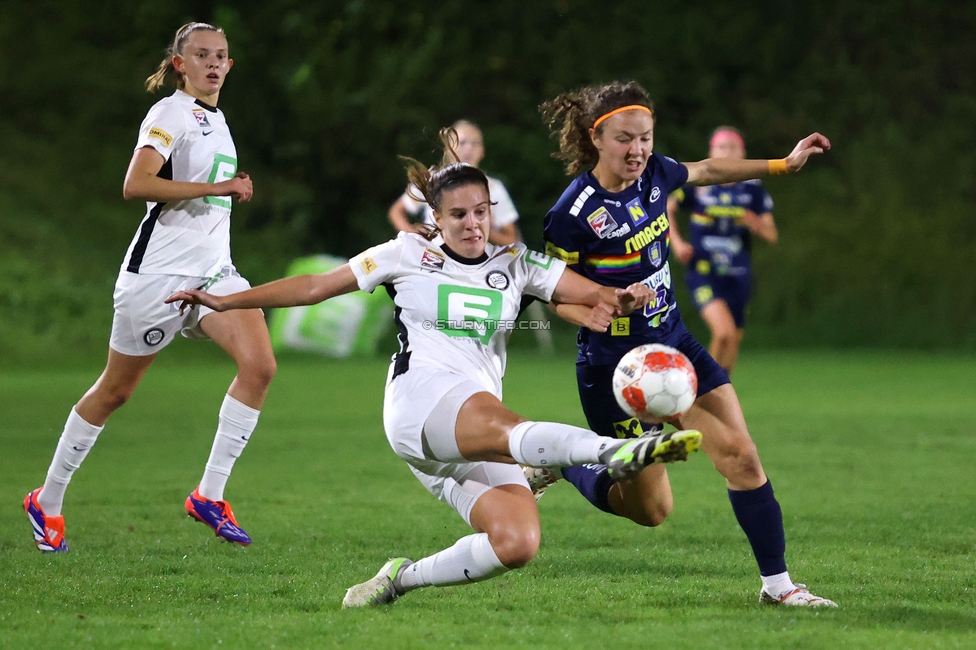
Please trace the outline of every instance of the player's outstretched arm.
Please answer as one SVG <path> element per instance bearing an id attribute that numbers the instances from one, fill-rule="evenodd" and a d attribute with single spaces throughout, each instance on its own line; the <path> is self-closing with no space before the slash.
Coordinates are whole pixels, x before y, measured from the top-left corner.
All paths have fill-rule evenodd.
<path id="1" fill-rule="evenodd" d="M 735 182 L 759 178 L 768 174 L 780 174 L 797 172 L 805 165 L 810 156 L 823 153 L 831 147 L 829 140 L 819 133 L 813 133 L 797 143 L 792 152 L 786 158 L 778 160 L 765 160 L 722 158 L 710 158 L 697 162 L 685 163 L 689 173 L 688 183 L 695 185 L 710 185 Z"/>
<path id="2" fill-rule="evenodd" d="M 607 304 L 601 303 L 593 307 L 576 304 L 560 304 L 552 301 L 549 305 L 551 310 L 564 320 L 574 325 L 587 328 L 595 332 L 606 332 L 610 324 L 615 317 L 615 309 Z"/>
<path id="3" fill-rule="evenodd" d="M 359 288 L 355 276 L 347 263 L 345 265 L 323 274 L 295 276 L 275 281 L 241 292 L 224 296 L 215 296 L 199 290 L 191 290 L 176 292 L 166 299 L 165 303 L 181 302 L 181 310 L 190 305 L 201 304 L 219 312 L 234 309 L 289 307 L 315 304 L 336 296 L 354 291 Z"/>

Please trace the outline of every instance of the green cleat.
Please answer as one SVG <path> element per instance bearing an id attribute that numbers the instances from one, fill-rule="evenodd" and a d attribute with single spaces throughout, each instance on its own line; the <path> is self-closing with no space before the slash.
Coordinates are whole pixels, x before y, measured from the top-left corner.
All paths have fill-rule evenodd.
<path id="1" fill-rule="evenodd" d="M 698 430 L 683 430 L 664 434 L 658 433 L 642 436 L 636 439 L 625 441 L 619 446 L 603 453 L 608 457 L 601 459 L 607 467 L 610 478 L 615 481 L 626 481 L 634 478 L 647 466 L 659 463 L 670 463 L 687 460 L 688 456 L 700 448 L 702 436 Z"/>
<path id="2" fill-rule="evenodd" d="M 404 569 L 414 563 L 406 557 L 391 558 L 373 578 L 348 589 L 343 600 L 343 608 L 384 605 L 392 603 L 405 593 L 397 584 L 397 578 Z"/>

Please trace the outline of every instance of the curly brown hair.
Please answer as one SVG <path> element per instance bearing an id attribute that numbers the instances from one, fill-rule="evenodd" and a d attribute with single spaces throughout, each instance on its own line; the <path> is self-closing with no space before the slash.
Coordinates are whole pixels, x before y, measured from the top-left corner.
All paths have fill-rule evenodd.
<path id="1" fill-rule="evenodd" d="M 653 104 L 646 90 L 636 80 L 583 87 L 577 90 L 563 93 L 555 98 L 542 104 L 539 108 L 545 123 L 552 135 L 558 135 L 560 149 L 551 156 L 566 163 L 565 172 L 569 175 L 577 175 L 582 169 L 595 167 L 600 155 L 590 139 L 589 130 L 598 118 L 623 106 L 637 105 L 646 107 L 653 113 Z M 597 135 L 602 133 L 603 123 L 596 128 Z"/>
<path id="2" fill-rule="evenodd" d="M 428 169 L 424 164 L 414 158 L 403 156 L 398 157 L 404 162 L 410 186 L 407 191 L 408 195 L 415 200 L 428 203 L 432 210 L 439 213 L 444 192 L 473 184 L 477 184 L 483 186 L 490 199 L 490 192 L 486 175 L 478 168 L 468 164 L 459 162 L 454 147 L 458 140 L 457 132 L 452 126 L 440 129 L 439 136 L 445 147 L 444 162 L 440 165 Z M 423 226 L 421 234 L 429 240 L 433 239 L 439 231 L 437 227 Z M 414 194 L 414 188 L 420 192 L 421 196 Z"/>

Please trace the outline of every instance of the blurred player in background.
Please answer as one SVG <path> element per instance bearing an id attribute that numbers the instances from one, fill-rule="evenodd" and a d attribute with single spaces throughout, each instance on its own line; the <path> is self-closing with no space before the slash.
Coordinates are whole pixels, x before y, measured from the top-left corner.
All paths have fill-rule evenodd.
<path id="1" fill-rule="evenodd" d="M 49 553 L 69 550 L 64 536 L 63 497 L 74 472 L 82 464 L 110 415 L 127 401 L 158 353 L 180 333 L 189 338 L 211 338 L 237 363 L 238 371 L 220 407 L 217 431 L 201 482 L 185 501 L 186 513 L 211 527 L 220 538 L 245 545 L 252 540 L 238 525 L 223 492 L 233 466 L 253 432 L 276 366 L 264 317 L 258 309 L 217 315 L 205 307 L 182 314 L 162 300 L 178 289 L 204 287 L 216 294 L 237 292 L 250 286 L 236 271 L 230 255 L 230 219 L 233 200 L 246 201 L 252 197 L 252 180 L 238 169 L 236 148 L 223 114 L 216 108 L 220 91 L 232 64 L 224 31 L 207 23 L 190 23 L 180 28 L 166 57 L 145 85 L 153 92 L 173 77 L 178 91 L 153 105 L 143 122 L 123 186 L 124 198 L 146 200 L 147 212 L 126 253 L 115 288 L 115 310 L 106 367 L 96 382 L 73 408 L 67 420 L 43 486 L 27 494 L 24 504 L 38 549 Z M 151 444 L 141 461 L 151 460 Z"/>
<path id="2" fill-rule="evenodd" d="M 622 438 L 643 434 L 642 424 L 621 410 L 612 391 L 612 376 L 617 362 L 627 351 L 645 343 L 662 343 L 681 350 L 694 364 L 699 383 L 697 402 L 677 421 L 681 426 L 701 430 L 704 450 L 726 480 L 731 506 L 752 547 L 762 579 L 759 602 L 803 606 L 834 606 L 833 602 L 814 595 L 790 579 L 785 560 L 785 535 L 781 511 L 748 431 L 736 393 L 725 372 L 684 327 L 675 302 L 668 263 L 670 230 L 666 207 L 668 194 L 685 185 L 710 185 L 742 181 L 770 173 L 799 172 L 809 157 L 830 148 L 827 139 L 817 133 L 801 140 L 787 158 L 773 161 L 718 158 L 683 164 L 653 152 L 654 110 L 646 91 L 635 82 L 588 87 L 563 94 L 541 106 L 544 119 L 560 142 L 556 157 L 565 162 L 567 174 L 578 174 L 545 218 L 546 252 L 566 262 L 571 268 L 601 284 L 620 287 L 643 281 L 656 295 L 642 311 L 618 318 L 601 306 L 591 308 L 553 303 L 561 317 L 580 326 L 577 377 L 582 407 L 591 429 L 604 436 Z M 596 507 L 650 527 L 662 523 L 674 507 L 670 483 L 664 466 L 654 466 L 631 482 L 611 483 L 604 468 L 597 464 L 563 469 L 562 474 Z M 559 472 L 526 470 L 537 492 L 559 477 Z"/>
<path id="3" fill-rule="evenodd" d="M 774 244 L 779 240 L 773 213 L 773 200 L 757 178 L 745 181 L 711 186 L 686 186 L 675 191 L 668 199 L 668 212 L 670 223 L 671 249 L 677 259 L 688 266 L 687 277 L 688 286 L 696 306 L 711 332 L 710 355 L 731 375 L 736 361 L 744 330 L 746 309 L 751 295 L 752 273 L 750 255 L 753 235 Z M 740 160 L 746 156 L 744 137 L 734 127 L 722 126 L 714 130 L 709 142 L 709 157 L 715 159 L 726 158 Z M 680 208 L 691 213 L 688 240 L 683 239 L 677 226 L 677 213 Z"/>
<path id="4" fill-rule="evenodd" d="M 583 463 L 608 463 L 611 480 L 621 480 L 639 473 L 649 464 L 683 459 L 698 447 L 699 432 L 681 432 L 629 441 L 612 441 L 585 429 L 557 423 L 527 421 L 504 406 L 501 400 L 507 340 L 524 295 L 592 307 L 600 303 L 616 314 L 644 306 L 651 293 L 641 284 L 617 290 L 599 285 L 569 270 L 562 262 L 534 252 L 518 242 L 499 247 L 488 243 L 492 207 L 488 180 L 479 169 L 461 162 L 429 170 L 417 161 L 407 159 L 409 180 L 434 211 L 436 226 L 418 233 L 403 233 L 352 258 L 348 264 L 324 274 L 290 277 L 230 296 L 212 296 L 201 291 L 182 291 L 166 301 L 202 304 L 216 310 L 307 305 L 359 289 L 369 291 L 383 285 L 394 300 L 401 348 L 390 364 L 384 402 L 384 427 L 391 446 L 433 496 L 449 504 L 475 531 L 444 550 L 414 562 L 404 557 L 388 561 L 375 577 L 349 589 L 342 604 L 346 607 L 385 604 L 418 587 L 463 584 L 484 580 L 527 564 L 536 554 L 540 538 L 537 505 L 519 465 L 555 467 Z"/>
<path id="5" fill-rule="evenodd" d="M 517 225 L 519 215 L 511 198 L 502 181 L 486 174 L 493 203 L 492 216 L 492 226 L 488 240 L 494 245 L 504 245 L 523 241 Z M 483 133 L 475 123 L 462 119 L 457 121 L 450 127 L 456 133 L 457 141 L 449 147 L 445 146 L 442 161 L 444 165 L 459 161 L 478 168 L 485 155 Z M 408 189 L 389 207 L 388 216 L 391 223 L 400 232 L 421 232 L 424 226 L 435 226 L 435 221 L 431 206 Z M 533 330 L 539 347 L 550 352 L 553 346 L 550 332 L 547 325 Z M 527 306 L 526 315 L 529 319 L 542 323 L 548 323 L 548 317 L 540 304 L 533 301 Z M 411 222 L 409 215 L 423 215 L 420 223 Z"/>

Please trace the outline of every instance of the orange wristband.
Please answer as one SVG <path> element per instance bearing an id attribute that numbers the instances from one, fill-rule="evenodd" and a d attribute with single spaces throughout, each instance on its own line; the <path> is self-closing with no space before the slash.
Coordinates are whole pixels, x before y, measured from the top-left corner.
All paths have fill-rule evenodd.
<path id="1" fill-rule="evenodd" d="M 768 167 L 769 173 L 773 175 L 789 173 L 785 159 L 781 159 L 777 160 L 768 160 Z"/>

